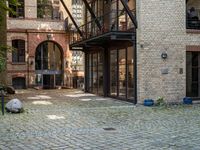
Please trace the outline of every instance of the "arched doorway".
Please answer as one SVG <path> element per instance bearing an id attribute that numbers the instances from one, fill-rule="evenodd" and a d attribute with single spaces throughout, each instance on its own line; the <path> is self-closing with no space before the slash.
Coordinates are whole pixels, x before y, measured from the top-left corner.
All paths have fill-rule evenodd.
<path id="1" fill-rule="evenodd" d="M 62 51 L 60 46 L 56 43 L 52 41 L 46 41 L 42 43 L 37 47 L 35 55 L 35 61 L 36 79 L 36 85 L 45 88 L 54 88 L 62 85 L 63 77 L 63 68 L 62 63 L 63 65 Z"/>

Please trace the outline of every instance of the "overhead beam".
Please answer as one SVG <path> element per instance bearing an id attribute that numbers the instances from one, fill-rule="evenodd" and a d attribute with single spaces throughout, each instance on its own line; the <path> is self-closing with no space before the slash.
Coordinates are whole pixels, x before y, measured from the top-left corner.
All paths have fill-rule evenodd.
<path id="1" fill-rule="evenodd" d="M 91 15 L 91 16 L 94 20 L 100 31 L 102 28 L 102 27 L 100 23 L 97 18 L 92 9 L 87 1 L 88 0 L 83 0 L 84 3 L 86 7 L 89 11 Z"/>
<path id="2" fill-rule="evenodd" d="M 136 29 L 137 27 L 137 22 L 136 18 L 132 13 L 129 8 L 129 6 L 128 6 L 126 1 L 124 0 L 120 0 L 126 11 L 129 16 L 135 27 Z"/>
<path id="3" fill-rule="evenodd" d="M 79 28 L 76 22 L 71 14 L 69 10 L 65 4 L 63 0 L 61 0 L 61 2 L 63 6 L 70 18 L 77 30 L 81 37 L 83 37 L 83 33 L 82 32 Z"/>

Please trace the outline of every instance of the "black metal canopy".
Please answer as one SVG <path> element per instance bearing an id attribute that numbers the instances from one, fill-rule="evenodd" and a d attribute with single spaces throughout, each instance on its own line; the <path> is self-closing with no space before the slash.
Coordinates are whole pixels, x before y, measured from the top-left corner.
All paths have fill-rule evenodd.
<path id="1" fill-rule="evenodd" d="M 135 41 L 135 32 L 127 32 L 111 31 L 113 32 L 108 32 L 98 36 L 83 40 L 80 41 L 72 44 L 70 44 L 70 49 L 73 50 L 78 50 L 85 51 L 85 48 L 92 47 L 100 46 L 101 47 L 109 46 L 111 44 L 109 43 L 115 44 L 119 44 L 119 43 L 127 41 L 133 43 L 131 42 Z"/>

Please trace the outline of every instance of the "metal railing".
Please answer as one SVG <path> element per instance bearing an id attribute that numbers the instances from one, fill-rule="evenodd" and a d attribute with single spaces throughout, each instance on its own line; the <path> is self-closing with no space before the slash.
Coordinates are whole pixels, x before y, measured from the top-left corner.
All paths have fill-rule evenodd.
<path id="1" fill-rule="evenodd" d="M 71 38 L 70 42 L 71 44 L 87 39 L 109 32 L 115 31 L 128 32 L 133 31 L 130 29 L 134 29 L 134 25 L 125 10 L 124 9 L 122 10 L 112 10 L 99 17 L 96 18 L 101 25 L 101 29 L 97 26 L 96 21 L 95 19 L 88 18 L 88 20 L 86 24 L 79 26 L 80 31 L 84 34 L 83 35 L 82 37 L 78 34 L 76 30 L 73 30 L 71 33 Z M 135 14 L 135 10 L 131 10 L 134 16 Z"/>

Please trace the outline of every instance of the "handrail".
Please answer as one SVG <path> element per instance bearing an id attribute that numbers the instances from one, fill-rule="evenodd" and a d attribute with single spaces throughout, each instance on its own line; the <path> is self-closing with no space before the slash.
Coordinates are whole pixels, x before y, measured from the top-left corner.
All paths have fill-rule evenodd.
<path id="1" fill-rule="evenodd" d="M 109 32 L 114 31 L 123 31 L 129 32 L 129 29 L 131 29 L 135 27 L 129 16 L 125 10 L 124 9 L 118 10 L 112 9 L 112 10 L 108 12 L 101 16 L 95 17 L 97 18 L 93 19 L 90 20 L 86 23 L 78 27 L 81 32 L 82 32 L 83 36 L 81 37 L 80 37 L 73 31 L 72 39 L 72 43 L 76 42 L 93 37 Z M 100 29 L 95 22 L 95 19 L 96 19 L 102 24 L 102 28 Z M 131 10 L 130 10 L 132 14 L 135 14 L 135 9 Z"/>

